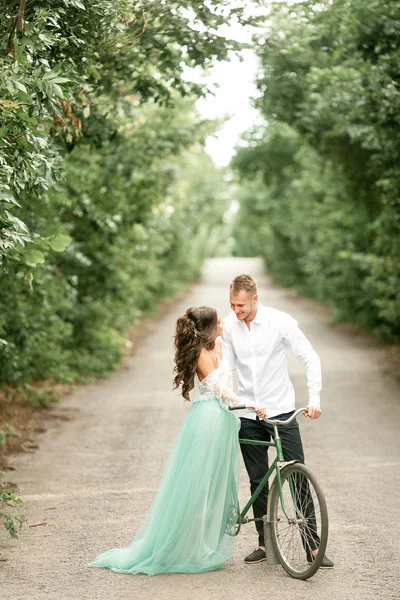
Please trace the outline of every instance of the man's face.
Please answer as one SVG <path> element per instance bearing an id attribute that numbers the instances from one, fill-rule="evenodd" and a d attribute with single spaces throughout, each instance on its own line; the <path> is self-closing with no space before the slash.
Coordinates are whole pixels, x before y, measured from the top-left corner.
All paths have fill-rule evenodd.
<path id="1" fill-rule="evenodd" d="M 230 303 L 231 309 L 235 312 L 236 316 L 239 320 L 245 320 L 255 316 L 257 311 L 258 301 L 258 295 L 254 295 L 250 294 L 244 290 L 243 290 L 236 294 L 230 293 Z"/>

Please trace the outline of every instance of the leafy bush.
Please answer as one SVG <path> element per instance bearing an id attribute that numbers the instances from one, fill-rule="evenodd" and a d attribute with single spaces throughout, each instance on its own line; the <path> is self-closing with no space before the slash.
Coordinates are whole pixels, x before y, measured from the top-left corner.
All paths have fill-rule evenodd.
<path id="1" fill-rule="evenodd" d="M 398 42 L 400 30 L 400 5 L 394 1 L 341 0 L 337 2 L 303 2 L 288 6 L 276 2 L 272 12 L 270 31 L 261 37 L 258 51 L 262 65 L 258 83 L 261 95 L 257 102 L 269 125 L 246 135 L 233 163 L 242 178 L 241 206 L 236 223 L 236 239 L 241 240 L 248 229 L 253 230 L 252 247 L 260 248 L 269 269 L 278 279 L 330 304 L 335 319 L 352 321 L 370 329 L 383 341 L 400 342 L 400 183 L 398 131 L 400 124 L 400 52 Z M 260 173 L 265 190 L 258 188 L 253 210 L 249 199 L 250 183 Z"/>
<path id="2" fill-rule="evenodd" d="M 45 378 L 70 381 L 79 376 L 99 375 L 113 369 L 121 357 L 126 328 L 159 299 L 174 293 L 184 282 L 197 277 L 203 258 L 211 251 L 209 239 L 218 244 L 227 202 L 223 175 L 203 152 L 204 140 L 215 124 L 201 122 L 194 108 L 195 99 L 208 90 L 184 77 L 186 66 L 208 66 L 214 58 L 225 58 L 240 45 L 215 33 L 216 28 L 232 19 L 243 21 L 243 10 L 213 0 L 205 2 L 172 0 L 168 2 L 109 0 L 56 0 L 49 5 L 43 0 L 33 3 L 0 1 L 0 264 L 0 382 L 25 387 L 35 404 L 39 401 L 28 382 Z"/>
<path id="3" fill-rule="evenodd" d="M 18 538 L 18 531 L 26 520 L 24 516 L 20 514 L 15 514 L 14 510 L 22 504 L 22 501 L 18 494 L 17 494 L 10 489 L 8 484 L 2 481 L 1 480 L 4 476 L 4 473 L 0 472 L 0 520 L 3 521 L 4 526 L 12 538 Z"/>

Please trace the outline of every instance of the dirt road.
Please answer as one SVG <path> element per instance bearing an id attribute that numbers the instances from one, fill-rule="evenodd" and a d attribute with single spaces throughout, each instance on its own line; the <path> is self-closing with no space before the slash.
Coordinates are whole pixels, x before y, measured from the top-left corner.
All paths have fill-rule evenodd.
<path id="1" fill-rule="evenodd" d="M 355 336 L 329 326 L 327 311 L 317 304 L 296 297 L 272 285 L 262 273 L 261 263 L 256 260 L 213 259 L 206 264 L 202 281 L 192 289 L 191 293 L 168 313 L 125 366 L 108 379 L 89 386 L 63 400 L 55 411 L 69 419 L 39 436 L 39 449 L 33 454 L 15 457 L 11 462 L 16 469 L 7 477 L 17 483 L 25 502 L 24 511 L 31 527 L 25 527 L 17 541 L 9 540 L 5 532 L 0 533 L 0 599 L 5 600 L 122 600 L 126 599 L 209 600 L 252 600 L 260 598 L 338 600 L 400 600 L 400 408 L 399 385 L 386 371 L 384 353 L 365 336 Z M 100 552 L 111 547 L 129 544 L 154 495 L 175 436 L 189 406 L 171 391 L 172 353 L 172 335 L 176 318 L 189 305 L 207 304 L 215 306 L 223 316 L 228 313 L 228 285 L 233 275 L 248 271 L 258 277 L 262 303 L 279 308 L 295 316 L 321 357 L 324 377 L 323 415 L 319 421 L 300 420 L 307 462 L 317 476 L 326 494 L 331 522 L 327 555 L 335 561 L 336 569 L 319 573 L 307 583 L 290 579 L 279 566 L 245 565 L 242 558 L 257 545 L 252 524 L 244 527 L 238 538 L 234 558 L 222 571 L 195 575 L 138 576 L 118 575 L 106 570 L 86 568 L 85 564 Z M 298 407 L 306 403 L 304 367 L 293 357 L 290 363 L 292 379 L 296 389 Z M 248 496 L 247 477 L 242 467 L 240 498 L 242 505 Z"/>

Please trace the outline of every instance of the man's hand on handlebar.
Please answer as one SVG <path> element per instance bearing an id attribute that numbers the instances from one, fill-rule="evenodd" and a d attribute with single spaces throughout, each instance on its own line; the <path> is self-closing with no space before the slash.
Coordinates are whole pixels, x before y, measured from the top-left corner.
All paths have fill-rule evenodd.
<path id="1" fill-rule="evenodd" d="M 260 419 L 263 419 L 267 417 L 267 409 L 264 407 L 259 406 L 261 405 L 256 405 L 255 409 L 255 412 Z"/>
<path id="2" fill-rule="evenodd" d="M 311 405 L 297 409 L 295 411 L 287 420 L 283 421 L 274 418 L 268 419 L 267 412 L 266 408 L 258 404 L 252 402 L 251 405 L 247 404 L 241 404 L 237 405 L 229 406 L 229 410 L 243 410 L 247 409 L 249 411 L 255 412 L 260 419 L 267 419 L 269 423 L 273 424 L 282 425 L 287 425 L 291 423 L 301 413 L 306 416 L 312 419 L 316 419 L 320 417 L 322 411 L 319 406 Z"/>
<path id="3" fill-rule="evenodd" d="M 303 413 L 306 416 L 312 419 L 316 419 L 320 417 L 322 412 L 320 407 L 318 406 L 313 406 L 308 405 Z"/>
<path id="4" fill-rule="evenodd" d="M 261 405 L 256 403 L 251 403 L 253 404 L 247 408 L 251 412 L 255 412 L 260 419 L 265 419 L 267 416 L 267 409 Z"/>

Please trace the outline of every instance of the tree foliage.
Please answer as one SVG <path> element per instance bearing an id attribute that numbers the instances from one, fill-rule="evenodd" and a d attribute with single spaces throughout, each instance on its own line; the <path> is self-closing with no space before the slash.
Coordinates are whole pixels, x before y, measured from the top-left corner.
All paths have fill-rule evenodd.
<path id="1" fill-rule="evenodd" d="M 11 538 L 18 538 L 18 531 L 26 521 L 26 518 L 21 514 L 15 513 L 15 509 L 18 509 L 22 503 L 20 496 L 12 490 L 8 484 L 2 481 L 4 477 L 4 473 L 0 472 L 0 519 Z"/>
<path id="2" fill-rule="evenodd" d="M 199 85 L 188 82 L 183 75 L 185 66 L 207 65 L 214 58 L 225 58 L 228 52 L 238 48 L 238 44 L 218 35 L 217 28 L 230 18 L 242 19 L 243 8 L 229 8 L 229 2 L 215 2 L 131 0 L 53 0 L 51 4 L 40 0 L 34 3 L 2 0 L 0 15 L 0 48 L 2 68 L 0 73 L 1 151 L 0 256 L 32 239 L 32 233 L 16 215 L 15 207 L 21 205 L 27 197 L 39 197 L 59 180 L 64 156 L 82 139 L 98 148 L 113 136 L 118 126 L 115 115 L 131 109 L 133 95 L 141 103 L 148 101 L 162 104 L 172 104 L 177 93 L 183 95 L 203 93 Z"/>
<path id="3" fill-rule="evenodd" d="M 260 222 L 267 221 L 268 237 L 263 224 L 259 235 L 269 270 L 285 283 L 299 286 L 302 290 L 331 304 L 335 309 L 335 318 L 349 320 L 370 328 L 381 338 L 391 341 L 400 340 L 400 196 L 400 145 L 398 133 L 400 126 L 400 7 L 397 1 L 326 0 L 274 5 L 270 30 L 261 37 L 258 44 L 261 68 L 258 84 L 261 94 L 257 102 L 268 124 L 266 128 L 248 133 L 233 163 L 245 178 L 259 172 L 263 181 L 263 199 L 257 201 Z M 243 226 L 248 210 L 242 202 L 238 232 Z"/>
<path id="4" fill-rule="evenodd" d="M 214 125 L 200 121 L 194 110 L 194 99 L 207 90 L 187 80 L 186 67 L 205 66 L 239 48 L 237 43 L 220 36 L 216 29 L 227 20 L 243 20 L 243 8 L 232 8 L 230 2 L 176 0 L 155 2 L 151 0 L 61 0 L 26 2 L 0 0 L 0 259 L 3 265 L 0 274 L 0 380 L 17 386 L 41 377 L 74 378 L 79 373 L 102 373 L 113 368 L 121 356 L 124 329 L 159 298 L 172 293 L 185 281 L 197 277 L 202 259 L 209 250 L 212 233 L 218 231 L 226 205 L 224 201 L 214 203 L 217 194 L 224 199 L 222 175 L 203 153 L 203 141 Z"/>

